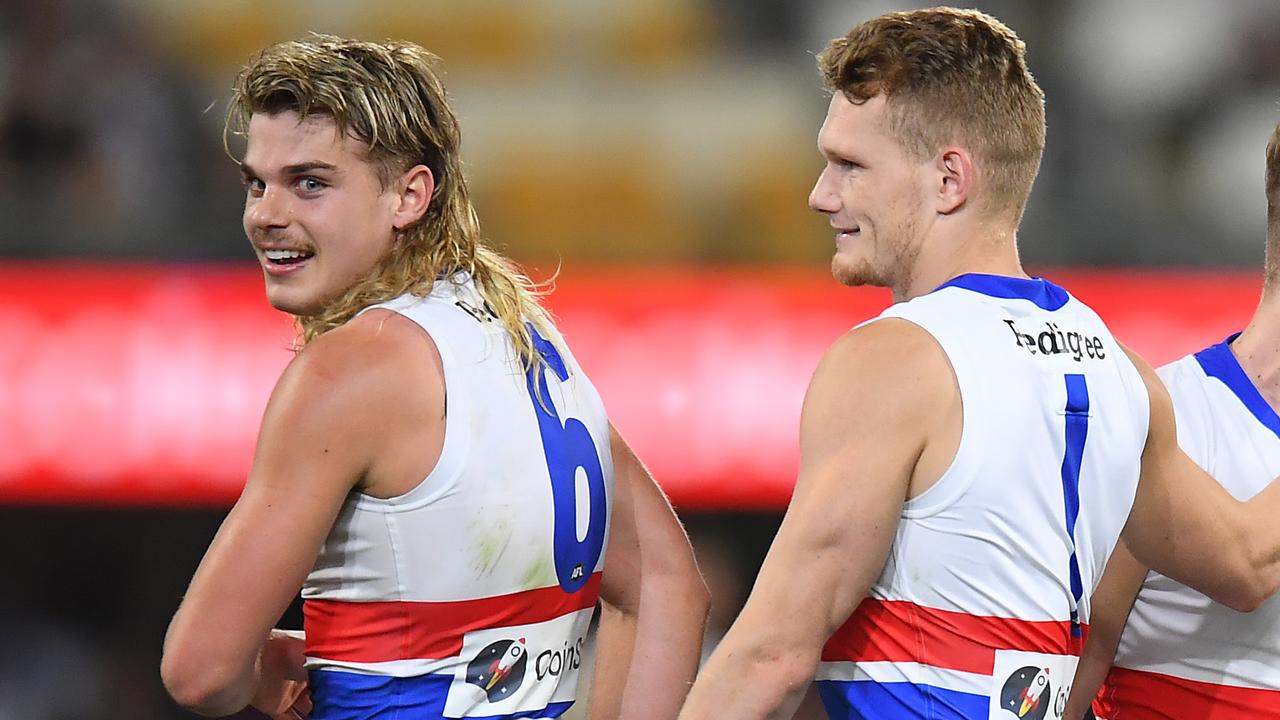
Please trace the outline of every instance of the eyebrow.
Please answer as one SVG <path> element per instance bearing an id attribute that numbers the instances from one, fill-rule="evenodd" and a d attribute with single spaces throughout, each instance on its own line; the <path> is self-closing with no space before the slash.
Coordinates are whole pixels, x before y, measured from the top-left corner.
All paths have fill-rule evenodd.
<path id="1" fill-rule="evenodd" d="M 282 168 L 282 173 L 287 176 L 294 176 L 303 174 L 317 170 L 323 170 L 337 172 L 339 168 L 332 164 L 317 160 L 293 164 Z M 258 177 L 258 172 L 246 163 L 240 162 L 240 172 L 243 177 Z"/>
<path id="2" fill-rule="evenodd" d="M 819 142 L 818 151 L 821 157 L 827 160 L 849 160 L 845 153 L 835 148 L 825 147 Z"/>
<path id="3" fill-rule="evenodd" d="M 838 152 L 828 144 L 824 144 L 823 140 L 823 136 L 820 132 L 816 140 L 816 146 L 818 151 L 821 156 L 828 159 L 838 155 Z"/>

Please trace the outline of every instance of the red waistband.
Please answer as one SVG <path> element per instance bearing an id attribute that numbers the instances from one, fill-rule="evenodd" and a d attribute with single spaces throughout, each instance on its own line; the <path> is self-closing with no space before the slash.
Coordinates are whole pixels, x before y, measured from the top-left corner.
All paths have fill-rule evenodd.
<path id="1" fill-rule="evenodd" d="M 1266 690 L 1201 682 L 1158 673 L 1114 667 L 1094 704 L 1094 710 L 1098 717 L 1110 720 L 1181 720 L 1191 718 L 1198 720 L 1280 720 L 1280 691 Z"/>
<path id="2" fill-rule="evenodd" d="M 822 652 L 822 661 L 863 661 L 915 662 L 941 668 L 988 674 L 994 669 L 996 650 L 1012 650 L 1064 655 L 1079 655 L 1087 629 L 1082 625 L 1080 637 L 1073 637 L 1070 621 L 1034 621 L 969 614 L 932 608 L 905 601 L 867 599 L 862 602 L 849 619 L 828 641 Z"/>
<path id="3" fill-rule="evenodd" d="M 382 602 L 360 602 L 308 599 L 304 603 L 307 656 L 346 662 L 380 662 L 410 659 L 439 659 L 455 656 L 461 651 L 464 635 L 472 630 L 523 625 L 545 622 L 576 611 L 593 607 L 599 594 L 601 575 L 596 572 L 578 592 L 570 594 L 555 586 L 472 600 L 437 602 L 390 601 Z"/>

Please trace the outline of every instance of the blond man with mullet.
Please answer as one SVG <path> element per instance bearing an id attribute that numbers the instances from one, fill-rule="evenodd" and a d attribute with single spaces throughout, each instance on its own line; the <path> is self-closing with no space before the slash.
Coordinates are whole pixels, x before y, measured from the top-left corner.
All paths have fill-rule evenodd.
<path id="1" fill-rule="evenodd" d="M 1089 598 L 1120 536 L 1143 562 L 1237 609 L 1253 608 L 1280 585 L 1280 484 L 1273 484 L 1246 505 L 1237 502 L 1178 449 L 1169 396 L 1148 365 L 1122 347 L 1090 308 L 1048 280 L 1027 276 L 1019 262 L 1015 235 L 1045 144 L 1043 96 L 1027 68 L 1024 45 L 1006 25 L 977 11 L 937 8 L 877 16 L 832 42 L 818 60 L 832 97 L 817 143 L 825 163 L 808 201 L 835 229 L 834 275 L 845 284 L 888 286 L 896 304 L 835 341 L 815 371 L 801 414 L 799 474 L 790 507 L 745 608 L 695 683 L 680 717 L 685 720 L 789 718 L 814 677 L 830 716 L 844 720 L 1061 719 L 1090 615 Z"/>
<path id="2" fill-rule="evenodd" d="M 607 419 L 599 397 L 521 273 L 482 243 L 461 167 L 458 126 L 429 52 L 409 43 L 371 43 L 315 36 L 266 48 L 237 77 L 226 129 L 248 140 L 240 166 L 246 190 L 244 226 L 263 270 L 269 303 L 297 317 L 304 343 L 271 394 L 247 484 L 200 565 L 167 633 L 161 670 L 166 687 L 179 704 L 204 715 L 226 716 L 250 705 L 279 719 L 559 717 L 576 699 L 586 634 L 598 598 L 603 604 L 590 717 L 673 718 L 696 668 L 708 600 L 685 535 L 662 493 Z M 306 634 L 270 629 L 302 588 Z"/>

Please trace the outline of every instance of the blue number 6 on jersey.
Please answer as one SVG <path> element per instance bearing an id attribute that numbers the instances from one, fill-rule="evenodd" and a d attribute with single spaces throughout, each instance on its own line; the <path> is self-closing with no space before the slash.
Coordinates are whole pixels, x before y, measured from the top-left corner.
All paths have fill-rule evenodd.
<path id="1" fill-rule="evenodd" d="M 553 554 L 558 583 L 566 592 L 575 593 L 586 583 L 597 564 L 604 545 L 607 505 L 604 475 L 596 446 L 586 426 L 577 418 L 567 417 L 562 421 L 550 397 L 545 370 L 551 369 L 561 382 L 568 381 L 568 370 L 556 347 L 528 324 L 534 346 L 544 362 L 538 369 L 528 368 L 526 372 L 527 385 L 537 420 L 550 478 L 554 505 Z M 577 533 L 578 519 L 577 475 L 579 468 L 585 472 L 588 490 L 588 523 L 586 535 L 580 540 Z"/>

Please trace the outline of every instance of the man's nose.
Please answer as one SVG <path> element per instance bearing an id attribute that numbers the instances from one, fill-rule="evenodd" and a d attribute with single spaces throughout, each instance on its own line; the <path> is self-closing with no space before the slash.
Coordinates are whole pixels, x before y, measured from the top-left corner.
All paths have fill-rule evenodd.
<path id="1" fill-rule="evenodd" d="M 828 166 L 824 168 L 818 177 L 808 197 L 808 206 L 814 211 L 831 214 L 838 211 L 840 207 L 839 197 Z"/>
<path id="2" fill-rule="evenodd" d="M 262 229 L 285 227 L 289 224 L 289 212 L 287 194 L 279 188 L 267 186 L 260 196 L 248 199 L 246 207 L 246 220 L 251 226 Z"/>

